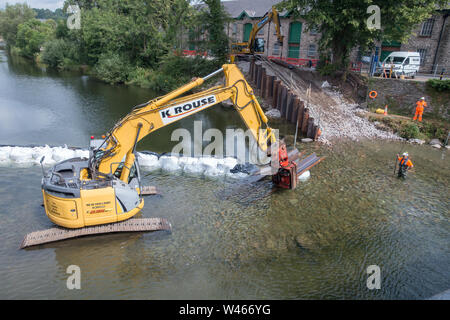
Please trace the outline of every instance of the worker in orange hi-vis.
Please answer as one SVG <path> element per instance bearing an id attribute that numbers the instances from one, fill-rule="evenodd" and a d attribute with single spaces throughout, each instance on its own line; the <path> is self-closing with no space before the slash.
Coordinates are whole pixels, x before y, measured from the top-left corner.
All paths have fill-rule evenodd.
<path id="1" fill-rule="evenodd" d="M 409 161 L 409 156 L 407 152 L 406 152 L 402 154 L 402 157 L 400 157 L 397 153 L 397 158 L 399 162 L 399 166 L 398 175 L 399 178 L 406 177 L 407 170 L 414 167 L 414 166 L 410 159 Z"/>
<path id="2" fill-rule="evenodd" d="M 418 119 L 419 123 L 420 122 L 422 121 L 422 117 L 423 113 L 425 107 L 427 107 L 427 104 L 424 97 L 423 97 L 418 101 L 416 103 L 416 109 L 415 114 L 413 119 L 414 121 Z"/>

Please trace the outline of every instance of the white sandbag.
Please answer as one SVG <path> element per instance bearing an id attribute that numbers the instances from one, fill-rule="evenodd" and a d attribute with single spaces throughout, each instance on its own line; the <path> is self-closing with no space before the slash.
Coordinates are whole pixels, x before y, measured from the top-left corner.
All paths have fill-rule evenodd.
<path id="1" fill-rule="evenodd" d="M 197 158 L 189 157 L 187 157 L 183 156 L 178 158 L 178 163 L 180 167 L 184 170 L 184 167 L 187 166 L 193 166 L 199 163 Z"/>
<path id="2" fill-rule="evenodd" d="M 33 161 L 33 152 L 32 148 L 20 147 L 13 147 L 11 150 L 10 155 L 10 159 L 15 162 L 18 163 L 32 163 Z"/>
<path id="3" fill-rule="evenodd" d="M 197 175 L 201 175 L 204 173 L 205 169 L 203 165 L 198 161 L 198 158 L 190 158 L 194 160 L 192 161 L 186 162 L 184 165 L 183 170 L 186 174 Z"/>
<path id="4" fill-rule="evenodd" d="M 222 169 L 225 172 L 223 173 L 227 173 L 237 165 L 238 163 L 237 159 L 229 157 L 223 159 L 218 164 L 218 168 Z"/>
<path id="5" fill-rule="evenodd" d="M 207 168 L 204 172 L 204 175 L 210 177 L 214 177 L 223 176 L 223 172 L 216 167 L 216 168 L 209 167 L 211 168 Z"/>
<path id="6" fill-rule="evenodd" d="M 12 147 L 7 146 L 5 147 L 0 147 L 0 161 L 10 161 L 10 155 Z"/>
<path id="7" fill-rule="evenodd" d="M 39 165 L 42 158 L 43 157 L 45 157 L 43 161 L 43 165 L 51 165 L 56 163 L 56 162 L 53 158 L 53 152 L 52 148 L 46 145 L 45 147 L 37 147 L 33 148 L 33 159 L 34 159 L 33 163 L 37 165 Z"/>
<path id="8" fill-rule="evenodd" d="M 162 169 L 166 171 L 174 171 L 181 170 L 181 168 L 179 164 L 178 163 L 178 158 L 173 156 L 161 156 L 159 160 Z"/>
<path id="9" fill-rule="evenodd" d="M 156 170 L 161 168 L 161 164 L 158 158 L 158 156 L 150 154 L 138 153 L 138 157 L 139 165 L 144 169 L 142 170 L 151 171 Z"/>
<path id="10" fill-rule="evenodd" d="M 205 169 L 205 170 L 210 169 L 212 169 L 217 168 L 217 164 L 218 162 L 216 158 L 212 157 L 203 157 L 198 159 L 201 164 Z"/>
<path id="11" fill-rule="evenodd" d="M 298 180 L 303 182 L 308 180 L 310 177 L 310 172 L 309 170 L 301 174 L 298 178 Z"/>
<path id="12" fill-rule="evenodd" d="M 74 151 L 70 149 L 61 147 L 54 147 L 52 151 L 52 158 L 57 162 L 63 161 L 69 159 L 74 158 Z"/>
<path id="13" fill-rule="evenodd" d="M 85 158 L 89 158 L 89 151 L 87 150 L 79 149 L 75 149 L 74 152 L 74 157 Z"/>

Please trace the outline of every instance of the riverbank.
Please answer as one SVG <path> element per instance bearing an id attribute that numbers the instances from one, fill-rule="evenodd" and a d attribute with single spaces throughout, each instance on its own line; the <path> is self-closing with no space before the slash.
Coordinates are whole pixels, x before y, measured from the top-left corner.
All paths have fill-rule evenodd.
<path id="1" fill-rule="evenodd" d="M 123 62 L 120 56 L 113 54 L 102 56 L 96 65 L 92 65 L 82 64 L 78 64 L 69 59 L 64 59 L 53 65 L 49 65 L 43 53 L 36 54 L 32 58 L 22 55 L 17 47 L 12 47 L 4 51 L 12 58 L 19 58 L 27 61 L 41 68 L 49 69 L 53 72 L 79 72 L 80 76 L 87 75 L 99 81 L 113 85 L 135 86 L 164 94 L 173 90 L 191 81 L 192 77 L 199 77 L 204 76 L 220 68 L 221 64 L 216 60 L 200 56 L 183 56 L 181 52 L 176 52 L 169 54 L 162 58 L 157 69 L 146 68 L 131 65 Z"/>
<path id="2" fill-rule="evenodd" d="M 374 139 L 401 140 L 402 138 L 395 134 L 389 131 L 379 129 L 372 123 L 365 118 L 360 116 L 360 114 L 366 112 L 356 100 L 352 97 L 343 93 L 344 86 L 332 85 L 327 81 L 328 77 L 322 77 L 319 73 L 305 70 L 295 69 L 289 69 L 283 66 L 267 61 L 258 61 L 255 65 L 261 65 L 268 76 L 274 76 L 293 94 L 300 99 L 304 106 L 308 111 L 309 119 L 314 119 L 314 123 L 320 128 L 321 133 L 318 137 L 318 141 L 326 144 L 330 144 L 339 139 L 349 139 L 354 141 L 358 141 L 362 139 Z M 273 104 L 273 100 L 260 98 L 264 101 L 263 105 L 266 109 L 268 116 L 274 117 L 279 117 L 280 113 Z M 239 62 L 239 67 L 243 70 L 247 72 L 247 80 L 252 78 L 248 72 L 250 62 Z M 257 93 L 256 83 L 251 84 Z"/>

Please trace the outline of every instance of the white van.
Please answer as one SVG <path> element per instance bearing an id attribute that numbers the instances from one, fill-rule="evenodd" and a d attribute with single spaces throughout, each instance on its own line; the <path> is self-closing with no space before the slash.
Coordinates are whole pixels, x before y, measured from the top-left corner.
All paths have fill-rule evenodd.
<path id="1" fill-rule="evenodd" d="M 399 51 L 390 53 L 381 64 L 381 73 L 384 69 L 388 72 L 392 69 L 394 74 L 401 75 L 414 78 L 418 72 L 420 67 L 420 54 L 417 52 L 412 52 Z"/>

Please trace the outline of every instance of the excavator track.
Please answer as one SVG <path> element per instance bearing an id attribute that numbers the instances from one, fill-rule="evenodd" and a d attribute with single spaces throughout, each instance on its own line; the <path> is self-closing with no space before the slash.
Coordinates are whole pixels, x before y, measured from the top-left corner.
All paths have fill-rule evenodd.
<path id="1" fill-rule="evenodd" d="M 142 218 L 140 219 L 132 219 L 116 223 L 94 226 L 90 226 L 77 229 L 68 229 L 59 227 L 33 232 L 26 235 L 21 244 L 20 249 L 42 244 L 80 237 L 85 236 L 111 233 L 126 232 L 137 232 L 160 231 L 160 230 L 171 231 L 171 225 L 165 218 Z"/>

